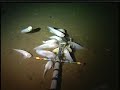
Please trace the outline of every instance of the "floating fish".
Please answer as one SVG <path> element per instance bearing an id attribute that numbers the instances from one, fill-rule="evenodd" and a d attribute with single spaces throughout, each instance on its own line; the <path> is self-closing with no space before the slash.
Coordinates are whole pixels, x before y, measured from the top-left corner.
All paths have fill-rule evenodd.
<path id="1" fill-rule="evenodd" d="M 55 36 L 48 37 L 51 39 L 55 39 L 60 42 L 61 40 L 62 42 L 62 38 L 55 35 Z"/>
<path id="2" fill-rule="evenodd" d="M 46 57 L 50 59 L 54 59 L 56 56 L 53 52 L 45 50 L 41 50 L 37 49 L 36 52 L 38 54 L 44 57 Z"/>
<path id="3" fill-rule="evenodd" d="M 21 33 L 27 33 L 31 31 L 32 31 L 32 26 L 29 26 L 28 28 L 21 30 Z"/>
<path id="4" fill-rule="evenodd" d="M 24 50 L 18 49 L 12 49 L 20 53 L 24 56 L 24 59 L 29 58 L 32 56 L 31 54 Z"/>
<path id="5" fill-rule="evenodd" d="M 73 49 L 77 50 L 81 49 L 85 49 L 85 48 L 78 44 L 74 42 L 69 42 L 68 40 L 68 42 Z"/>
<path id="6" fill-rule="evenodd" d="M 50 39 L 52 40 L 43 41 L 43 43 L 49 43 L 47 44 L 53 43 L 57 43 L 57 40 L 55 39 Z"/>
<path id="7" fill-rule="evenodd" d="M 63 29 L 56 29 L 58 30 L 64 33 L 65 33 L 65 30 Z"/>
<path id="8" fill-rule="evenodd" d="M 43 49 L 50 48 L 48 49 L 53 48 L 57 48 L 59 45 L 56 43 L 47 43 L 43 44 L 34 48 L 35 50 L 38 49 Z"/>
<path id="9" fill-rule="evenodd" d="M 66 49 L 68 48 L 64 48 L 64 55 L 67 61 L 68 60 L 71 62 L 73 62 L 73 60 L 68 50 Z"/>
<path id="10" fill-rule="evenodd" d="M 50 31 L 52 33 L 60 37 L 64 37 L 66 35 L 61 32 L 53 28 L 48 26 L 48 28 Z"/>
<path id="11" fill-rule="evenodd" d="M 53 67 L 53 61 L 48 61 L 45 66 L 44 73 L 43 72 L 43 77 L 45 77 L 46 72 Z"/>

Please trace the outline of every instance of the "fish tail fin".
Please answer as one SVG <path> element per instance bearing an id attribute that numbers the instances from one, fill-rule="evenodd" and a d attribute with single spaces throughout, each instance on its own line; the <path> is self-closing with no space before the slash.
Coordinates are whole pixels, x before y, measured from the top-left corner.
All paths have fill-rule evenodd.
<path id="1" fill-rule="evenodd" d="M 45 78 L 45 76 L 47 72 L 47 69 L 45 69 L 43 75 L 44 80 Z"/>

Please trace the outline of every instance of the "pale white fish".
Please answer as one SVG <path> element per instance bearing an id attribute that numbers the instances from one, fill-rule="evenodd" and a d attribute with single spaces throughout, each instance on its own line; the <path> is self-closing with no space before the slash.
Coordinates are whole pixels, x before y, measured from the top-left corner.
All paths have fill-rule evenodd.
<path id="1" fill-rule="evenodd" d="M 50 31 L 52 33 L 60 37 L 64 37 L 65 35 L 65 34 L 53 28 L 48 26 L 48 28 Z"/>
<path id="2" fill-rule="evenodd" d="M 74 42 L 68 42 L 73 49 L 77 50 L 81 49 L 85 49 L 85 48 L 78 44 Z"/>
<path id="3" fill-rule="evenodd" d="M 42 56 L 45 57 L 50 58 L 48 59 L 53 59 L 57 56 L 52 52 L 50 51 L 37 49 L 36 52 L 37 54 Z"/>
<path id="4" fill-rule="evenodd" d="M 72 53 L 72 49 L 70 48 L 70 44 L 67 46 L 66 47 L 70 53 L 71 51 Z"/>
<path id="5" fill-rule="evenodd" d="M 63 29 L 56 29 L 58 30 L 64 33 L 65 33 L 65 30 Z"/>
<path id="6" fill-rule="evenodd" d="M 61 40 L 62 42 L 62 38 L 55 35 L 48 38 L 53 39 L 55 39 L 60 42 Z"/>
<path id="7" fill-rule="evenodd" d="M 51 69 L 53 66 L 53 61 L 48 61 L 45 66 L 44 73 L 43 72 L 43 77 L 45 77 L 45 75 L 49 69 Z"/>
<path id="8" fill-rule="evenodd" d="M 52 40 L 43 41 L 43 43 L 57 43 L 57 40 L 55 39 L 50 39 Z"/>
<path id="9" fill-rule="evenodd" d="M 64 48 L 64 55 L 67 61 L 68 60 L 71 62 L 73 62 L 73 60 L 68 50 L 66 49 L 68 48 Z"/>
<path id="10" fill-rule="evenodd" d="M 47 43 L 43 44 L 34 48 L 35 50 L 38 49 L 43 49 L 50 48 L 48 49 L 53 48 L 57 48 L 59 45 L 56 43 Z"/>
<path id="11" fill-rule="evenodd" d="M 24 58 L 24 59 L 29 58 L 32 56 L 30 53 L 24 50 L 18 49 L 12 49 L 22 54 Z"/>
<path id="12" fill-rule="evenodd" d="M 29 26 L 28 28 L 21 30 L 21 33 L 27 33 L 31 31 L 32 31 L 32 26 Z"/>

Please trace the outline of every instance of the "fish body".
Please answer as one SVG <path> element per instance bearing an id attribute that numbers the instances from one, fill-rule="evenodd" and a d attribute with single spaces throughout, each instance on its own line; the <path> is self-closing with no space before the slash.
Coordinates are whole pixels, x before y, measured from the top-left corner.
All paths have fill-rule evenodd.
<path id="1" fill-rule="evenodd" d="M 60 31 L 48 26 L 48 28 L 50 31 L 52 33 L 60 37 L 64 37 L 66 35 L 64 33 L 60 32 Z"/>
<path id="2" fill-rule="evenodd" d="M 65 30 L 63 29 L 57 29 L 60 31 L 64 33 L 65 33 Z"/>
<path id="3" fill-rule="evenodd" d="M 66 47 L 69 52 L 72 52 L 72 48 L 71 50 L 70 45 L 66 46 Z"/>
<path id="4" fill-rule="evenodd" d="M 62 38 L 55 35 L 48 38 L 53 39 L 55 39 L 60 42 L 61 40 L 62 42 Z"/>
<path id="5" fill-rule="evenodd" d="M 21 33 L 27 33 L 31 31 L 32 31 L 32 26 L 29 26 L 28 28 L 21 30 Z"/>
<path id="6" fill-rule="evenodd" d="M 24 50 L 18 49 L 12 49 L 20 53 L 24 56 L 24 59 L 29 58 L 32 56 L 31 54 Z"/>
<path id="7" fill-rule="evenodd" d="M 78 44 L 74 42 L 68 42 L 73 49 L 77 50 L 81 49 L 85 49 L 85 48 Z"/>
<path id="8" fill-rule="evenodd" d="M 53 48 L 57 48 L 59 45 L 56 43 L 47 43 L 43 44 L 34 48 L 35 50 L 38 49 L 43 49 L 50 48 L 48 49 Z"/>
<path id="9" fill-rule="evenodd" d="M 45 66 L 44 73 L 43 72 L 43 77 L 44 77 L 47 71 L 53 67 L 53 61 L 48 61 Z"/>
<path id="10" fill-rule="evenodd" d="M 68 48 L 64 48 L 64 55 L 67 61 L 68 60 L 71 62 L 73 62 L 73 60 L 68 50 L 66 49 Z"/>
<path id="11" fill-rule="evenodd" d="M 43 43 L 49 43 L 47 44 L 53 43 L 57 43 L 57 40 L 55 39 L 50 39 L 52 40 L 43 41 Z"/>
<path id="12" fill-rule="evenodd" d="M 54 59 L 56 56 L 53 52 L 45 50 L 41 50 L 37 49 L 36 52 L 38 54 L 44 57 L 46 57 L 50 59 Z"/>

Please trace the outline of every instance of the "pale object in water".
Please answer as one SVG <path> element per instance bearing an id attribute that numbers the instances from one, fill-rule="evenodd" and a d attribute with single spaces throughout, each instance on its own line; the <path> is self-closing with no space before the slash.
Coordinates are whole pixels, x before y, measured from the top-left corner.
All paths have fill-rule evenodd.
<path id="1" fill-rule="evenodd" d="M 60 42 L 61 40 L 62 42 L 62 38 L 55 35 L 48 38 L 53 39 L 55 39 Z"/>
<path id="2" fill-rule="evenodd" d="M 32 56 L 31 54 L 24 50 L 18 49 L 12 49 L 22 54 L 24 58 L 24 59 L 29 58 Z"/>
<path id="3" fill-rule="evenodd" d="M 70 53 L 71 51 L 72 53 L 72 48 L 71 50 L 70 45 L 66 46 L 66 47 Z"/>
<path id="4" fill-rule="evenodd" d="M 65 33 L 65 30 L 63 29 L 57 29 L 60 31 L 64 33 Z"/>
<path id="5" fill-rule="evenodd" d="M 37 49 L 36 52 L 38 54 L 44 57 L 46 57 L 50 59 L 54 59 L 56 56 L 53 52 L 45 50 L 41 50 Z"/>
<path id="6" fill-rule="evenodd" d="M 57 43 L 57 40 L 55 39 L 50 39 L 52 40 L 43 41 L 43 43 L 49 43 L 47 44 L 53 43 Z"/>
<path id="7" fill-rule="evenodd" d="M 27 33 L 31 31 L 32 31 L 32 26 L 29 26 L 28 28 L 21 30 L 21 33 Z"/>
<path id="8" fill-rule="evenodd" d="M 68 40 L 68 42 L 73 49 L 77 50 L 81 49 L 85 49 L 85 48 L 78 44 L 74 42 L 69 41 L 71 42 L 69 42 Z"/>
<path id="9" fill-rule="evenodd" d="M 60 37 L 64 37 L 65 35 L 65 34 L 53 28 L 48 26 L 48 28 L 50 31 L 52 33 Z"/>
<path id="10" fill-rule="evenodd" d="M 73 62 L 73 60 L 68 50 L 66 49 L 68 48 L 64 48 L 64 55 L 67 61 L 68 60 L 71 62 Z"/>
<path id="11" fill-rule="evenodd" d="M 56 43 L 46 43 L 44 44 L 43 44 L 34 48 L 35 50 L 38 49 L 43 49 L 50 48 L 48 49 L 53 48 L 59 47 L 58 46 L 58 44 Z"/>
<path id="12" fill-rule="evenodd" d="M 45 66 L 44 73 L 43 72 L 43 77 L 44 77 L 47 71 L 53 67 L 53 61 L 48 61 Z"/>

